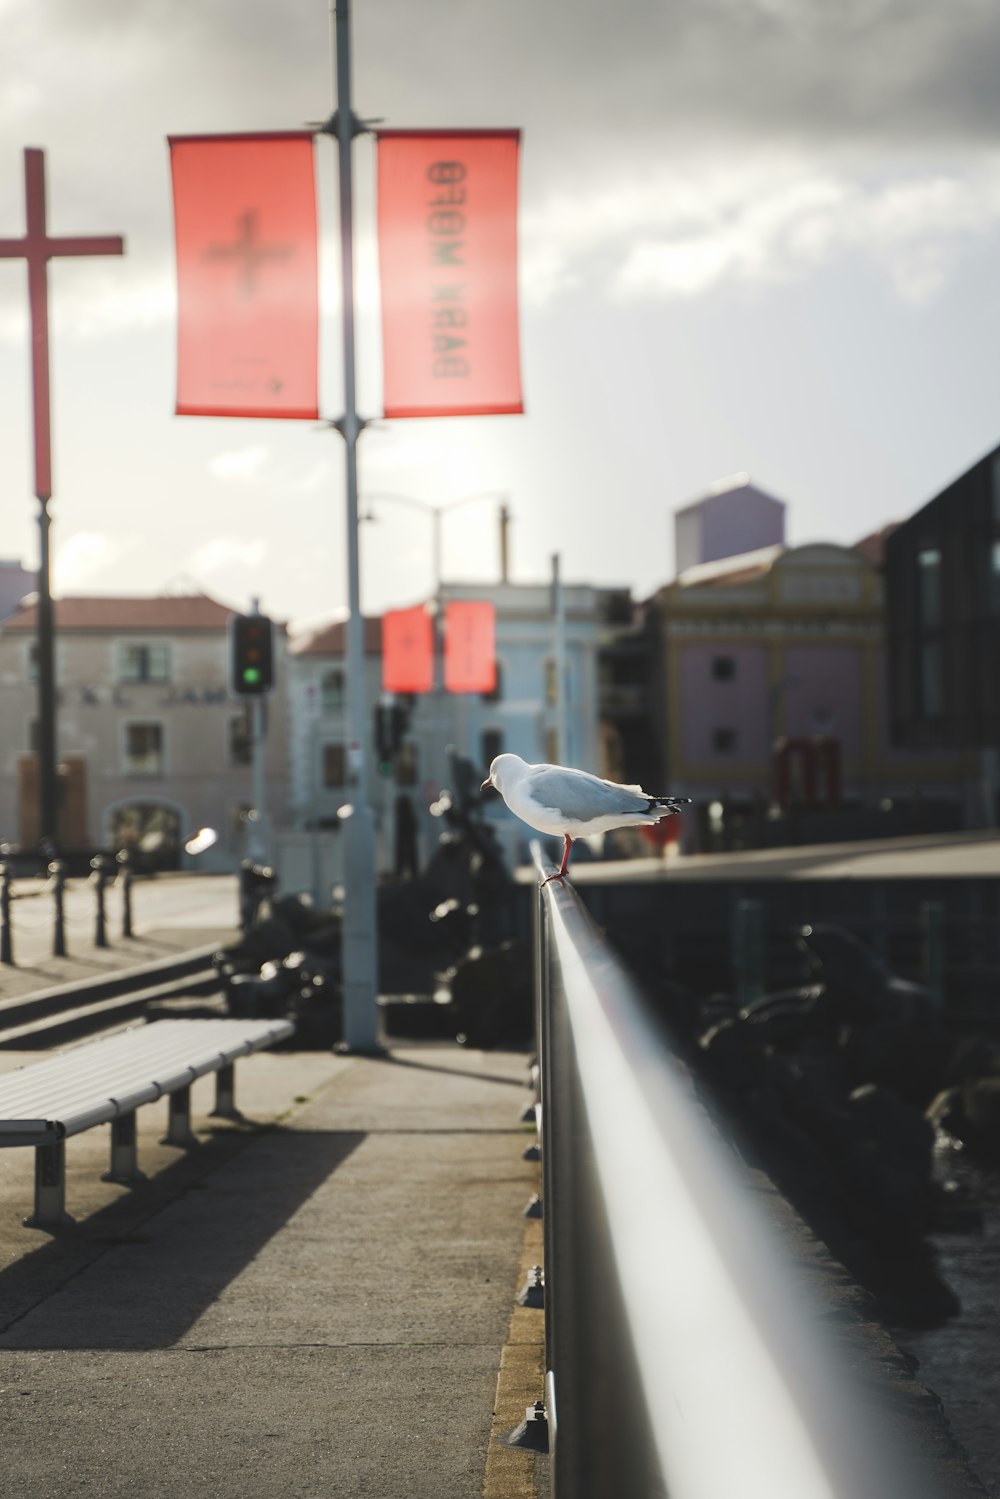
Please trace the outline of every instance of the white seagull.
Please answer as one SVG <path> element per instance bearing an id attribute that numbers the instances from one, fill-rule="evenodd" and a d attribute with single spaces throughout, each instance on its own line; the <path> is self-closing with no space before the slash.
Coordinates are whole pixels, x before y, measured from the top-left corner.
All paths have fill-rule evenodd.
<path id="1" fill-rule="evenodd" d="M 649 825 L 678 812 L 690 799 L 651 795 L 638 786 L 621 785 L 582 771 L 549 764 L 529 764 L 513 753 L 497 755 L 480 790 L 495 787 L 512 813 L 537 830 L 565 838 L 560 870 L 542 882 L 565 877 L 572 839 L 631 825 Z"/>

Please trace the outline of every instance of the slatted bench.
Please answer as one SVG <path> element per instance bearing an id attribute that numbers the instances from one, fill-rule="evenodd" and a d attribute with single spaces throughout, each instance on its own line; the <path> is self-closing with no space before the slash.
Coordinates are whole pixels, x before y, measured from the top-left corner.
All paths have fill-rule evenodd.
<path id="1" fill-rule="evenodd" d="M 235 1102 L 235 1063 L 238 1058 L 271 1046 L 295 1033 L 293 1023 L 286 1020 L 166 1019 L 95 1040 L 0 1076 L 0 1147 L 35 1147 L 35 1207 L 25 1225 L 53 1232 L 74 1222 L 65 1210 L 65 1139 L 108 1121 L 111 1126 L 111 1165 L 102 1179 L 129 1185 L 145 1179 L 137 1164 L 136 1109 L 166 1095 L 168 1099 L 168 1130 L 163 1142 L 186 1149 L 197 1143 L 190 1124 L 190 1086 L 198 1077 L 216 1073 L 215 1117 L 238 1117 Z"/>

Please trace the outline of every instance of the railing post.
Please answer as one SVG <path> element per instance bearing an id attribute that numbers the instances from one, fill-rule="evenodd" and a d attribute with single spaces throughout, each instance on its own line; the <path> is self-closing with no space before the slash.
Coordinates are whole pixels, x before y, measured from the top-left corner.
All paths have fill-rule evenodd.
<path id="1" fill-rule="evenodd" d="M 105 891 L 108 878 L 108 859 L 102 854 L 98 854 L 90 861 L 96 892 L 96 913 L 95 946 L 99 948 L 108 948 L 105 903 Z"/>
<path id="2" fill-rule="evenodd" d="M 64 906 L 66 867 L 62 860 L 57 859 L 48 864 L 48 871 L 52 884 L 54 913 L 53 944 L 52 952 L 55 957 L 66 957 Z"/>
<path id="3" fill-rule="evenodd" d="M 920 911 L 921 937 L 921 967 L 923 980 L 932 997 L 936 1009 L 941 1010 L 944 1004 L 945 929 L 944 922 L 944 908 L 941 902 L 926 901 L 921 904 Z"/>
<path id="4" fill-rule="evenodd" d="M 0 864 L 0 964 L 15 966 L 12 948 L 12 933 L 10 913 L 11 891 L 11 868 L 7 862 L 3 860 Z"/>
<path id="5" fill-rule="evenodd" d="M 131 855 L 129 849 L 123 848 L 117 854 L 116 861 L 120 867 L 120 873 L 119 877 L 122 888 L 122 939 L 129 939 L 133 937 L 132 918 L 132 887 L 133 875 Z"/>
<path id="6" fill-rule="evenodd" d="M 740 899 L 736 904 L 733 916 L 733 932 L 732 937 L 733 961 L 737 998 L 742 1009 L 764 994 L 764 944 L 762 903 L 758 900 Z"/>
<path id="7" fill-rule="evenodd" d="M 541 1181 L 543 1260 L 543 1274 L 548 1276 L 554 1268 L 555 1200 L 552 1166 L 553 1135 L 551 1117 L 553 1095 L 552 1076 L 553 1060 L 551 1044 L 552 995 L 546 893 L 540 884 L 536 890 L 535 919 L 536 1046 L 538 1054 L 538 1096 L 536 1110 L 541 1150 Z M 553 1298 L 546 1294 L 543 1305 L 544 1327 L 544 1400 L 548 1452 L 554 1457 L 556 1430 L 553 1374 L 554 1348 Z"/>

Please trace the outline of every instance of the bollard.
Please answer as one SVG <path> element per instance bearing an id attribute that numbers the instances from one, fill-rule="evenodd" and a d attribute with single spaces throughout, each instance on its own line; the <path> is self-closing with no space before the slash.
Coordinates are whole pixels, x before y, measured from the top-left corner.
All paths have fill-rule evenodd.
<path id="1" fill-rule="evenodd" d="M 129 939 L 133 937 L 131 896 L 133 875 L 130 850 L 123 848 L 118 853 L 116 857 L 118 863 L 121 868 L 120 880 L 122 887 L 122 939 Z"/>
<path id="2" fill-rule="evenodd" d="M 12 936 L 10 914 L 10 900 L 11 866 L 3 861 L 0 865 L 0 964 L 15 966 L 12 949 Z"/>
<path id="3" fill-rule="evenodd" d="M 95 946 L 102 948 L 108 947 L 105 905 L 105 891 L 109 873 L 109 862 L 105 855 L 97 855 L 90 861 L 96 893 L 96 915 Z"/>
<path id="4" fill-rule="evenodd" d="M 48 864 L 48 871 L 52 884 L 54 908 L 53 957 L 66 957 L 64 907 L 64 898 L 66 867 L 63 861 L 57 859 Z"/>

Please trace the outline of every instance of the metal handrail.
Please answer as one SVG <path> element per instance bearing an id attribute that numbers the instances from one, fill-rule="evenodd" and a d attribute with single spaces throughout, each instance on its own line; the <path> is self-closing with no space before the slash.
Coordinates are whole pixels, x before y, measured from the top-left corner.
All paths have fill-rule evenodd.
<path id="1" fill-rule="evenodd" d="M 762 1211 L 736 1152 L 722 1142 L 695 1095 L 690 1081 L 624 968 L 595 929 L 571 884 L 553 880 L 537 892 L 536 965 L 545 1255 L 546 1397 L 554 1499 L 669 1495 L 671 1499 L 870 1499 L 914 1499 L 929 1492 L 907 1454 L 884 1448 L 875 1393 L 868 1378 L 860 1381 L 823 1321 L 830 1318 Z M 532 854 L 541 876 L 553 870 L 534 843 Z"/>

